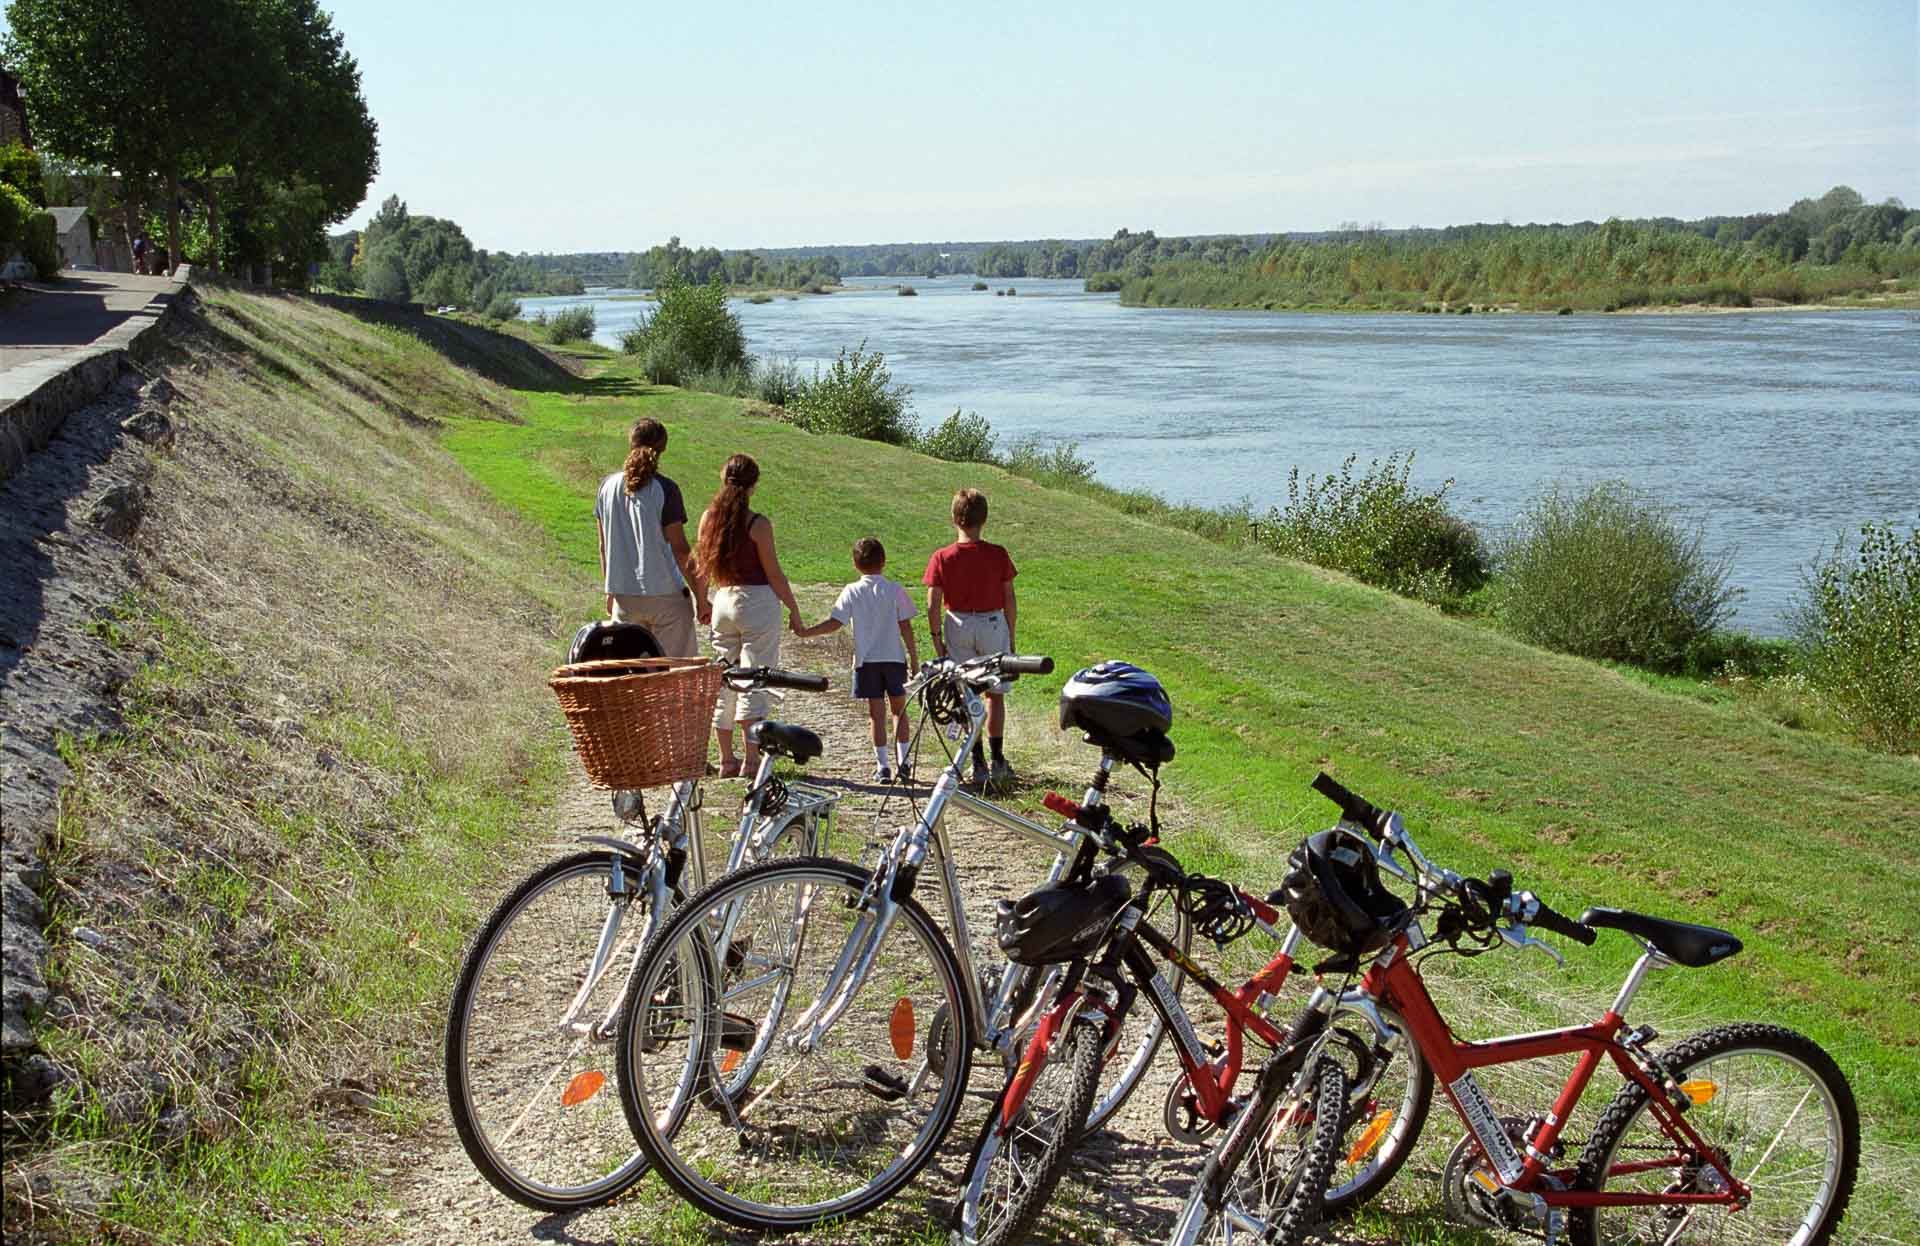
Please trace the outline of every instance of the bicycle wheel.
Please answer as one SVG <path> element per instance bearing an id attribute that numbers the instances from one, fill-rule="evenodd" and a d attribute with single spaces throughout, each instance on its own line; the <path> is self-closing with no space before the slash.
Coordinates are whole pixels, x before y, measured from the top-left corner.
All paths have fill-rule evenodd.
<path id="1" fill-rule="evenodd" d="M 956 1246 L 984 1246 L 1024 1242 L 1068 1164 L 1097 1092 L 1105 1027 L 1095 1016 L 1077 1017 L 1067 1033 L 1055 1035 L 1046 1053 L 1029 1052 L 981 1127 L 958 1204 L 951 1240 Z M 1036 1055 L 1042 1062 L 1019 1107 L 1008 1120 L 1007 1098 Z"/>
<path id="2" fill-rule="evenodd" d="M 1326 1194 L 1326 1210 L 1329 1215 L 1342 1214 L 1367 1202 L 1391 1181 L 1413 1152 L 1432 1102 L 1433 1076 L 1415 1044 L 1405 1036 L 1405 1021 L 1390 1009 L 1380 1008 L 1380 1017 L 1401 1036 L 1391 1048 L 1380 1047 L 1374 1027 L 1354 1012 L 1336 1012 L 1330 1024 L 1337 1034 L 1326 1051 L 1341 1062 L 1349 1078 L 1348 1110 L 1340 1148 Z"/>
<path id="3" fill-rule="evenodd" d="M 1685 1095 L 1685 1119 L 1752 1194 L 1752 1204 L 1741 1210 L 1716 1205 L 1611 1207 L 1576 1210 L 1569 1226 L 1576 1246 L 1640 1243 L 1681 1246 L 1703 1243 L 1764 1243 L 1768 1246 L 1818 1246 L 1829 1241 L 1843 1216 L 1856 1179 L 1860 1148 L 1858 1111 L 1849 1085 L 1829 1055 L 1810 1039 L 1782 1027 L 1740 1023 L 1708 1031 L 1679 1044 L 1662 1061 Z M 1697 1153 L 1680 1149 L 1647 1110 L 1648 1097 L 1638 1084 L 1629 1080 L 1600 1118 L 1580 1160 L 1576 1190 L 1712 1193 L 1722 1188 L 1718 1173 Z"/>
<path id="4" fill-rule="evenodd" d="M 609 898 L 614 859 L 605 851 L 580 853 L 550 863 L 532 874 L 498 904 L 468 948 L 450 1005 L 445 1042 L 446 1080 L 452 1119 L 463 1146 L 479 1172 L 495 1189 L 525 1206 L 546 1211 L 570 1211 L 612 1200 L 645 1174 L 646 1162 L 628 1129 L 611 1082 L 620 997 L 647 935 L 651 907 L 637 862 L 621 861 L 624 897 Z M 605 939 L 606 954 L 599 977 L 588 984 L 590 968 Z"/>
<path id="5" fill-rule="evenodd" d="M 1249 1112 L 1223 1132 L 1214 1152 L 1216 1161 L 1239 1148 L 1242 1156 L 1232 1171 L 1223 1174 L 1219 1209 L 1207 1207 L 1202 1180 L 1195 1183 L 1169 1241 L 1184 1246 L 1202 1242 L 1246 1246 L 1296 1246 L 1324 1217 L 1324 1196 L 1338 1156 L 1347 1097 L 1346 1075 L 1338 1061 L 1323 1056 L 1316 1064 L 1304 1098 L 1281 1095 L 1266 1113 Z M 1246 1130 L 1256 1131 L 1242 1148 L 1236 1145 Z"/>
<path id="6" fill-rule="evenodd" d="M 1124 1105 L 1142 1081 L 1164 1038 L 1164 1027 L 1156 1010 L 1142 1003 L 1129 1010 L 1104 1064 L 1096 1097 L 1082 1131 L 1087 1135 L 1104 1127 Z M 1172 901 L 1171 893 L 1165 893 L 1166 904 L 1151 910 L 1148 919 L 1164 931 L 1183 955 L 1190 951 L 1192 927 L 1186 915 Z M 1162 972 L 1170 973 L 1170 985 L 1176 998 L 1185 986 L 1186 974 L 1174 966 L 1164 964 Z"/>
<path id="7" fill-rule="evenodd" d="M 972 1062 L 971 1023 L 956 957 L 924 908 L 907 898 L 844 1010 L 809 1051 L 802 1048 L 805 1023 L 837 1002 L 824 996 L 832 971 L 851 951 L 849 937 L 870 928 L 867 869 L 824 858 L 771 861 L 725 876 L 687 900 L 650 943 L 640 960 L 617 1046 L 621 1096 L 630 1127 L 662 1178 L 698 1210 L 760 1231 L 790 1231 L 870 1212 L 929 1163 L 960 1109 Z"/>

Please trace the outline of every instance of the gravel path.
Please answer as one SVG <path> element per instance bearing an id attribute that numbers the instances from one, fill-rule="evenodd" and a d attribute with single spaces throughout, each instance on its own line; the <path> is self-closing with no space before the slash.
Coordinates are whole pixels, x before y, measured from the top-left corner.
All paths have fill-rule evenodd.
<path id="1" fill-rule="evenodd" d="M 505 1200 L 476 1175 L 441 1108 L 414 1135 L 387 1135 L 379 1170 L 395 1182 L 394 1205 L 369 1213 L 363 1239 L 419 1246 L 456 1240 L 476 1246 L 545 1242 L 598 1246 L 684 1237 L 689 1213 L 674 1217 L 671 1230 L 654 1228 L 675 1210 L 665 1186 L 650 1178 L 623 1204 L 571 1216 L 542 1216 Z M 1040 1231 L 1047 1239 L 1066 1241 L 1151 1242 L 1164 1240 L 1203 1152 L 1169 1138 L 1161 1121 L 1163 1103 L 1178 1068 L 1165 1048 L 1114 1124 L 1085 1145 Z M 824 695 L 790 694 L 775 716 L 806 724 L 821 733 L 826 753 L 809 768 L 809 779 L 846 791 L 834 831 L 833 856 L 852 857 L 912 816 L 903 800 L 868 782 L 873 762 L 864 710 L 842 691 L 851 648 L 844 634 L 822 640 L 787 642 L 783 665 L 834 674 L 835 691 Z M 955 811 L 949 822 L 977 958 L 991 964 L 991 912 L 996 899 L 1022 894 L 1038 883 L 1051 859 L 1047 850 Z M 873 1242 L 921 1235 L 956 1189 L 983 1108 L 1004 1075 L 980 1064 L 974 1078 L 975 1101 L 964 1110 L 934 1166 L 890 1206 L 852 1225 L 795 1239 L 813 1242 Z M 545 846 L 581 834 L 608 833 L 607 795 L 589 788 L 582 777 L 570 787 L 554 818 Z M 1077 794 L 1094 756 L 1080 748 L 1034 777 L 1023 798 L 1051 787 Z M 709 785 L 710 830 L 736 802 L 741 783 L 715 781 Z M 919 760 L 931 776 L 940 746 L 928 736 Z M 725 1226 L 713 1225 L 687 1236 L 726 1241 Z M 923 885 L 922 900 L 940 918 L 933 890 Z M 517 867 L 523 872 L 546 858 L 536 852 Z"/>

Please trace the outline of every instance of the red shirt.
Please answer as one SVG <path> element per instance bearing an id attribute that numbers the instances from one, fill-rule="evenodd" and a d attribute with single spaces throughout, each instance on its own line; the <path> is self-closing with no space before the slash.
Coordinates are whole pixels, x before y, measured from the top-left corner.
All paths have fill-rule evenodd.
<path id="1" fill-rule="evenodd" d="M 941 588 L 946 609 L 959 613 L 980 613 L 1004 609 L 1006 604 L 1006 584 L 1018 574 L 1004 547 L 982 541 L 962 541 L 942 548 L 931 556 L 923 578 L 924 585 Z"/>

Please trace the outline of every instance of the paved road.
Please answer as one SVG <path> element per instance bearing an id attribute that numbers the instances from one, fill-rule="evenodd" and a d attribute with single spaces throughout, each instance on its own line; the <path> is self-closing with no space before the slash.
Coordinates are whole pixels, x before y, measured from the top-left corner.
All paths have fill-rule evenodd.
<path id="1" fill-rule="evenodd" d="M 72 274 L 49 283 L 30 283 L 0 304 L 0 371 L 82 348 L 144 308 L 154 296 L 179 288 L 177 283 L 165 277 L 99 272 Z"/>

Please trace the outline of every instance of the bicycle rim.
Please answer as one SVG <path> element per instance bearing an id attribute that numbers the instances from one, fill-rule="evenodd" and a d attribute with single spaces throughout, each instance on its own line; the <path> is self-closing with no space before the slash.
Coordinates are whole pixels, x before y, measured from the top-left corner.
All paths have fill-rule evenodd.
<path id="1" fill-rule="evenodd" d="M 626 1124 L 614 1082 L 618 1004 L 645 937 L 650 901 L 638 892 L 641 877 L 632 863 L 622 864 L 631 901 L 609 901 L 612 862 L 607 853 L 581 853 L 541 868 L 500 903 L 469 950 L 450 1008 L 445 1053 L 450 1110 L 463 1145 L 476 1167 L 495 1188 L 524 1205 L 544 1210 L 571 1210 L 611 1200 L 640 1179 L 647 1165 Z M 594 986 L 582 996 L 591 963 L 604 935 L 611 948 Z"/>
<path id="2" fill-rule="evenodd" d="M 916 902 L 902 904 L 860 990 L 811 1052 L 794 1043 L 865 911 L 859 905 L 870 873 L 846 863 L 818 858 L 771 861 L 722 879 L 687 901 L 643 954 L 619 1047 L 622 1097 L 629 1123 L 663 1178 L 701 1211 L 744 1227 L 785 1231 L 865 1213 L 881 1203 L 925 1166 L 958 1113 L 972 1061 L 958 963 L 940 932 Z M 940 1051 L 928 1051 L 930 1029 L 941 1010 L 963 1023 L 944 1025 Z M 712 946 L 722 914 L 732 930 L 725 947 Z"/>
<path id="3" fill-rule="evenodd" d="M 1003 1121 L 1004 1097 L 1012 1088 L 1011 1080 L 984 1123 L 956 1211 L 955 1246 L 989 1246 L 1024 1241 L 1066 1168 L 1096 1092 L 1104 1026 L 1085 1017 L 1055 1038 L 1012 1121 Z"/>
<path id="4" fill-rule="evenodd" d="M 1419 1139 L 1431 1103 L 1432 1077 L 1416 1045 L 1405 1036 L 1406 1024 L 1396 1012 L 1382 1007 L 1379 1015 L 1401 1038 L 1382 1056 L 1375 1048 L 1379 1035 L 1358 1013 L 1336 1011 L 1331 1027 L 1354 1038 L 1364 1056 L 1340 1042 L 1330 1042 L 1325 1050 L 1346 1068 L 1350 1084 L 1347 1122 L 1326 1197 L 1329 1212 L 1341 1212 L 1370 1200 L 1393 1179 Z"/>
<path id="5" fill-rule="evenodd" d="M 1668 1065 L 1690 1102 L 1684 1117 L 1707 1145 L 1721 1152 L 1734 1176 L 1752 1189 L 1752 1204 L 1737 1212 L 1725 1206 L 1595 1208 L 1579 1230 L 1591 1241 L 1617 1246 L 1816 1246 L 1829 1240 L 1850 1195 L 1857 1157 L 1857 1119 L 1850 1092 L 1829 1059 L 1809 1041 L 1785 1031 L 1771 1031 L 1792 1041 L 1776 1042 L 1766 1029 L 1752 1039 L 1713 1043 L 1714 1033 L 1703 1037 L 1706 1048 L 1693 1058 L 1681 1054 Z M 1603 1190 L 1718 1192 L 1722 1181 L 1711 1165 L 1683 1157 L 1653 1117 L 1643 1094 L 1633 1104 L 1618 1100 L 1595 1133 L 1607 1133 Z M 1659 1164 L 1643 1172 L 1620 1173 L 1619 1165 Z"/>

